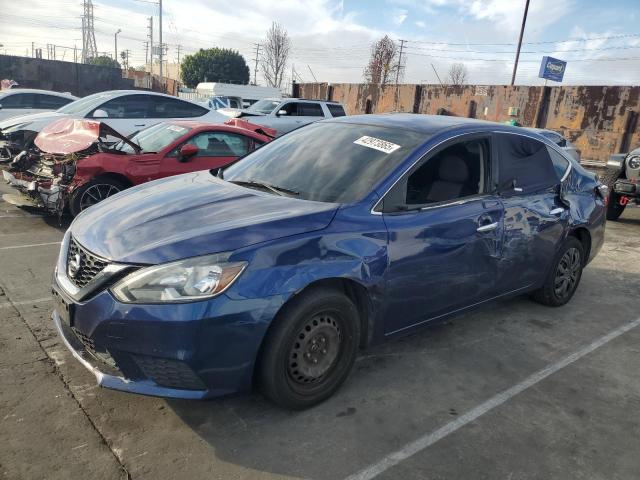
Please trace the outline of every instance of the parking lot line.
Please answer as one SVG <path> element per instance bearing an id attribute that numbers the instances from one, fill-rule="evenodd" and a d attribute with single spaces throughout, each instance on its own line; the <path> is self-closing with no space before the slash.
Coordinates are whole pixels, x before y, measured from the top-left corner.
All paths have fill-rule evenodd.
<path id="1" fill-rule="evenodd" d="M 553 374 L 566 367 L 632 329 L 640 325 L 640 318 L 626 324 L 601 337 L 579 350 L 565 357 L 561 360 L 538 371 L 519 383 L 503 391 L 440 428 L 423 436 L 392 453 L 387 455 L 379 461 L 366 467 L 358 472 L 349 476 L 344 480 L 370 480 L 403 461 L 416 454 L 506 402 L 515 396 L 540 382 Z"/>
<path id="2" fill-rule="evenodd" d="M 62 243 L 58 241 L 59 242 L 53 242 L 34 244 L 20 245 L 8 246 L 0 247 L 0 250 L 5 250 L 14 249 L 25 248 L 42 246 L 53 245 L 59 245 Z"/>
<path id="3" fill-rule="evenodd" d="M 37 299 L 21 301 L 11 302 L 12 301 L 6 302 L 4 302 L 0 303 L 0 308 L 2 308 L 14 306 L 29 305 L 38 303 L 42 303 L 53 300 L 52 299 L 52 297 L 45 297 Z"/>

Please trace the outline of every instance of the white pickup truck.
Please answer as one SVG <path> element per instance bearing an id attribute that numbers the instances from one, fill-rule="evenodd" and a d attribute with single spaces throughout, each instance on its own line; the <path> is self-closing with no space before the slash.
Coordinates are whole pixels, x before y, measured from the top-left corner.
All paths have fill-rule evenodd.
<path id="1" fill-rule="evenodd" d="M 264 99 L 257 102 L 245 109 L 237 109 L 227 108 L 218 110 L 218 112 L 234 118 L 251 117 L 246 119 L 252 123 L 276 129 L 278 136 L 310 123 L 329 118 L 346 116 L 345 108 L 339 103 L 330 101 L 289 98 L 287 99 Z"/>

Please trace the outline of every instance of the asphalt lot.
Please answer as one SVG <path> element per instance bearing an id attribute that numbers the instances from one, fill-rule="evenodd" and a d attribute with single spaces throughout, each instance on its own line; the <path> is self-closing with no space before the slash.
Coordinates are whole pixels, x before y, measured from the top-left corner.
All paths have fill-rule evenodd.
<path id="1" fill-rule="evenodd" d="M 628 209 L 620 221 L 607 224 L 607 240 L 602 252 L 585 271 L 575 298 L 567 306 L 554 310 L 534 303 L 524 297 L 497 304 L 442 325 L 362 353 L 350 378 L 334 398 L 311 410 L 293 413 L 277 409 L 257 394 L 200 402 L 155 399 L 99 389 L 89 373 L 72 358 L 55 334 L 50 321 L 49 281 L 64 228 L 58 228 L 56 219 L 31 215 L 0 201 L 0 479 L 120 479 L 205 478 L 209 479 L 344 478 L 425 479 L 634 479 L 640 477 L 640 339 L 638 297 L 640 286 L 640 209 Z M 11 191 L 2 183 L 0 193 Z"/>

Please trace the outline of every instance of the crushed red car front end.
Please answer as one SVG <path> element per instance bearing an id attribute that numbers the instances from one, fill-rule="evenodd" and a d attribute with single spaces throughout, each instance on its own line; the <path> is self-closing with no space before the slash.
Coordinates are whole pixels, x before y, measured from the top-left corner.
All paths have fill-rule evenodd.
<path id="1" fill-rule="evenodd" d="M 14 158 L 8 171 L 3 171 L 3 176 L 6 181 L 20 191 L 22 195 L 2 195 L 5 201 L 19 206 L 43 208 L 50 213 L 61 215 L 67 203 L 75 173 L 77 161 L 109 148 L 106 137 L 114 137 L 124 141 L 139 151 L 139 147 L 104 123 L 89 120 L 61 119 L 47 126 L 36 136 L 34 143 L 37 149 L 22 152 Z"/>

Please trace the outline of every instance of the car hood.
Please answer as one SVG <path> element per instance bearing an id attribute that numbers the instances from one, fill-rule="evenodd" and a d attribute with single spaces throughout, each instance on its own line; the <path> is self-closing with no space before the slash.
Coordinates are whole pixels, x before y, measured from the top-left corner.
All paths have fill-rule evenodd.
<path id="1" fill-rule="evenodd" d="M 53 112 L 44 112 L 17 116 L 0 122 L 0 130 L 4 130 L 17 125 L 24 124 L 28 124 L 22 129 L 38 132 L 51 122 L 63 118 L 69 118 L 68 114 Z"/>
<path id="2" fill-rule="evenodd" d="M 308 201 L 266 193 L 242 187 L 217 179 L 208 171 L 201 171 L 151 182 L 125 191 L 93 206 L 79 215 L 70 228 L 72 236 L 89 251 L 113 261 L 125 263 L 156 264 L 196 256 L 238 249 L 249 245 L 284 237 L 322 229 L 330 223 L 339 205 Z"/>

